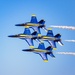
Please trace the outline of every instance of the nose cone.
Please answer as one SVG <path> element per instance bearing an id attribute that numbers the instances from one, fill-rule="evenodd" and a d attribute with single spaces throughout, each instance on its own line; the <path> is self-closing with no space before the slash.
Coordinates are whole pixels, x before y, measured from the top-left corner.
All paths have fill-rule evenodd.
<path id="1" fill-rule="evenodd" d="M 18 37 L 18 35 L 10 35 L 7 37 Z"/>
<path id="2" fill-rule="evenodd" d="M 21 51 L 33 52 L 33 50 L 31 49 L 24 49 Z"/>
<path id="3" fill-rule="evenodd" d="M 21 51 L 25 51 L 27 50 L 23 50 Z"/>
<path id="4" fill-rule="evenodd" d="M 17 24 L 14 26 L 25 26 L 27 24 Z"/>

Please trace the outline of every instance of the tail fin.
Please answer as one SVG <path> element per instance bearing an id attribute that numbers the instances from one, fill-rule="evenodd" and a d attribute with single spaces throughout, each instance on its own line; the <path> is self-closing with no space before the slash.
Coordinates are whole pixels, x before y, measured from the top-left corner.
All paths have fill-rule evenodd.
<path id="1" fill-rule="evenodd" d="M 48 50 L 52 51 L 52 47 L 50 46 L 49 46 L 45 49 Z"/>
<path id="2" fill-rule="evenodd" d="M 45 24 L 45 21 L 43 19 L 38 22 L 41 24 Z"/>
<path id="3" fill-rule="evenodd" d="M 53 37 L 60 38 L 61 38 L 61 35 L 59 34 L 57 34 Z"/>
<path id="4" fill-rule="evenodd" d="M 45 49 L 44 43 L 39 43 L 38 49 Z"/>
<path id="5" fill-rule="evenodd" d="M 49 45 L 46 49 L 46 50 L 50 50 L 50 52 L 48 53 L 51 57 L 55 58 L 55 57 L 52 51 L 53 48 L 50 46 Z"/>
<path id="6" fill-rule="evenodd" d="M 63 43 L 61 41 L 60 37 L 61 38 L 61 35 L 59 34 L 57 34 L 53 37 L 59 38 L 60 40 L 58 40 L 56 41 L 60 44 L 59 45 L 63 46 Z"/>
<path id="7" fill-rule="evenodd" d="M 37 20 L 36 15 L 33 14 L 31 18 L 31 21 L 29 22 L 34 23 L 38 23 Z"/>
<path id="8" fill-rule="evenodd" d="M 29 28 L 25 28 L 24 33 L 24 34 L 31 35 L 30 29 Z"/>
<path id="9" fill-rule="evenodd" d="M 52 28 L 48 28 L 47 36 L 53 37 L 54 36 L 53 33 Z"/>
<path id="10" fill-rule="evenodd" d="M 35 31 L 30 35 L 37 35 L 37 31 Z"/>

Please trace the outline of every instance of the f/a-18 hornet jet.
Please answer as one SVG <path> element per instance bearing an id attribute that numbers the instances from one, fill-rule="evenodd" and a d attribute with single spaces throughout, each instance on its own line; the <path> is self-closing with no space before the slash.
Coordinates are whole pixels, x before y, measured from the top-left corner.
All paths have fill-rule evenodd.
<path id="1" fill-rule="evenodd" d="M 16 24 L 16 26 L 24 26 L 26 28 L 32 28 L 35 32 L 36 30 L 39 35 L 40 35 L 40 30 L 38 29 L 42 28 L 46 30 L 45 26 L 45 22 L 42 18 L 38 23 L 36 16 L 37 15 L 32 15 L 31 20 L 32 21 L 20 24 Z"/>
<path id="2" fill-rule="evenodd" d="M 44 61 L 44 62 L 48 62 L 47 54 L 48 55 L 49 55 L 54 58 L 56 57 L 53 55 L 52 48 L 53 47 L 49 46 L 46 48 L 45 49 L 44 43 L 40 43 L 38 47 L 38 48 L 27 49 L 23 49 L 22 51 L 33 52 L 40 55 Z"/>
<path id="3" fill-rule="evenodd" d="M 36 37 L 40 40 L 46 41 L 52 46 L 53 50 L 56 50 L 56 42 L 58 42 L 62 47 L 63 45 L 63 43 L 61 41 L 61 35 L 60 34 L 56 34 L 55 37 L 52 30 L 52 28 L 48 28 L 47 31 L 47 35 L 43 35 Z"/>
<path id="4" fill-rule="evenodd" d="M 10 35 L 7 37 L 19 38 L 26 41 L 30 47 L 30 48 L 34 48 L 33 39 L 35 39 L 35 32 L 31 33 L 29 28 L 25 28 L 24 31 L 24 33 L 14 35 Z M 34 37 L 33 38 L 33 36 L 34 36 Z"/>

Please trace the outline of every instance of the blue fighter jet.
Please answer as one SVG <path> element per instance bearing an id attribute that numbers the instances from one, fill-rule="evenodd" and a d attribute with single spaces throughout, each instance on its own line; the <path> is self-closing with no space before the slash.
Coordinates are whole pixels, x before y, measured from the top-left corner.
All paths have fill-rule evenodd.
<path id="1" fill-rule="evenodd" d="M 40 43 L 38 47 L 38 48 L 27 49 L 23 49 L 22 51 L 31 52 L 33 52 L 40 55 L 44 61 L 44 62 L 48 62 L 48 58 L 47 55 L 49 55 L 54 58 L 56 57 L 53 55 L 52 48 L 53 47 L 49 46 L 46 48 L 45 49 L 44 43 Z"/>
<path id="2" fill-rule="evenodd" d="M 53 50 L 56 50 L 56 42 L 58 42 L 62 47 L 63 45 L 63 43 L 61 41 L 61 35 L 60 34 L 56 34 L 55 37 L 52 30 L 52 28 L 48 28 L 47 33 L 47 35 L 45 36 L 43 35 L 39 37 L 36 37 L 40 40 L 46 41 L 52 46 Z"/>
<path id="3" fill-rule="evenodd" d="M 32 35 L 29 28 L 25 28 L 24 33 L 21 34 L 11 35 L 7 37 L 19 38 L 26 41 L 30 47 L 30 48 L 34 48 L 33 39 L 35 39 L 35 35 L 33 38 L 33 34 L 34 36 L 36 32 L 33 32 Z"/>
<path id="4" fill-rule="evenodd" d="M 16 26 L 23 26 L 27 28 L 28 26 L 28 28 L 32 28 L 33 30 L 38 32 L 39 36 L 40 34 L 40 30 L 38 29 L 42 28 L 46 30 L 47 30 L 45 27 L 45 21 L 43 19 L 38 22 L 36 16 L 37 15 L 32 15 L 31 20 L 32 21 L 21 24 L 16 24 Z"/>

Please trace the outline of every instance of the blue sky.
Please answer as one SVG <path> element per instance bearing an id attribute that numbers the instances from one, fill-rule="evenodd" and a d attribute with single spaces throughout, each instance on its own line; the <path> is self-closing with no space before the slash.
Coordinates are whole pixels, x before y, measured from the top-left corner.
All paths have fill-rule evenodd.
<path id="1" fill-rule="evenodd" d="M 75 35 L 74 37 L 75 31 L 68 30 L 58 29 L 53 28 L 53 30 L 54 34 L 61 33 L 62 37 L 62 40 L 64 44 L 64 46 L 62 47 L 57 44 L 57 51 L 53 51 L 55 56 L 56 56 L 56 59 L 53 59 L 49 56 L 48 55 L 49 61 L 48 63 L 44 63 L 39 55 L 37 55 L 33 53 L 28 53 L 22 52 L 22 49 L 29 48 L 29 47 L 25 41 L 24 40 L 9 38 L 10 37 L 6 37 L 11 34 L 16 34 L 21 33 L 25 30 L 24 29 L 23 27 L 16 27 L 15 24 L 19 23 L 23 23 L 29 21 L 30 21 L 31 16 L 32 14 L 36 14 L 38 20 L 43 19 L 41 18 L 45 19 L 47 28 L 51 26 L 50 25 L 68 25 L 74 26 L 75 24 L 75 1 L 73 0 L 46 0 L 48 1 L 44 0 L 11 0 L 13 1 L 7 0 L 0 0 L 0 34 L 0 40 L 1 44 L 0 49 L 0 75 L 56 75 L 74 75 L 75 73 L 75 58 L 74 56 L 64 55 L 60 55 L 56 54 L 56 52 L 63 51 L 68 51 L 66 52 L 72 51 L 70 52 L 75 52 L 75 43 L 72 43 L 64 42 L 64 40 L 69 39 L 75 39 Z M 41 30 L 43 35 L 47 33 L 43 30 Z M 36 48 L 38 43 L 34 42 Z M 46 45 L 48 45 L 47 42 Z"/>

